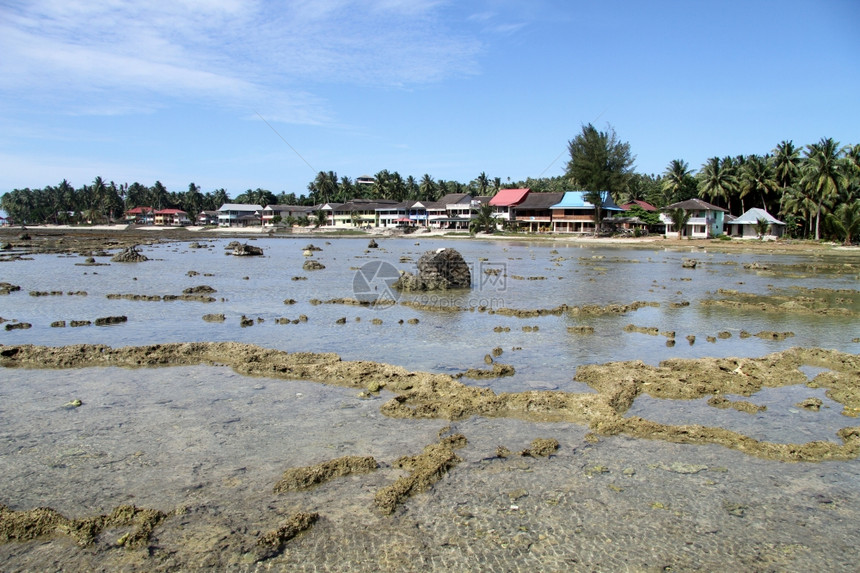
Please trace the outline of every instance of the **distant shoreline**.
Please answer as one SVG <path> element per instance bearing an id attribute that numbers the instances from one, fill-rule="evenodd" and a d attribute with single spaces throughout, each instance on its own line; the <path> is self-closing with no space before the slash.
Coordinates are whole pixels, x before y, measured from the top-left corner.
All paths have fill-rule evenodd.
<path id="1" fill-rule="evenodd" d="M 277 238 L 409 238 L 417 241 L 426 239 L 522 241 L 548 245 L 587 245 L 632 248 L 662 249 L 698 251 L 785 254 L 814 253 L 824 255 L 860 255 L 860 247 L 804 240 L 770 240 L 764 241 L 745 239 L 720 240 L 716 239 L 679 239 L 655 235 L 636 238 L 630 237 L 597 237 L 557 234 L 479 234 L 474 237 L 450 231 L 417 232 L 408 234 L 393 229 L 375 228 L 369 231 L 358 229 L 331 229 L 295 228 L 290 232 L 264 227 L 172 227 L 123 225 L 86 226 L 46 225 L 0 227 L 0 242 L 19 245 L 23 234 L 30 235 L 32 243 L 42 243 L 41 248 L 33 245 L 40 252 L 67 252 L 72 250 L 105 248 L 105 244 L 99 244 L 100 239 L 110 239 L 109 248 L 149 242 L 191 241 L 230 237 L 238 239 Z M 50 240 L 62 237 L 62 242 Z"/>

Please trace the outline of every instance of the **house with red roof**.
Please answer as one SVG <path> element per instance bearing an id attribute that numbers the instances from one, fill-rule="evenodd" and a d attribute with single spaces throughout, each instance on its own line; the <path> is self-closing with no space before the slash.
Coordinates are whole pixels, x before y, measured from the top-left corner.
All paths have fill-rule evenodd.
<path id="1" fill-rule="evenodd" d="M 147 224 L 154 224 L 154 215 L 155 211 L 152 207 L 138 206 L 125 211 L 124 217 L 127 223 L 140 224 L 146 225 Z"/>
<path id="2" fill-rule="evenodd" d="M 171 209 L 162 209 L 154 212 L 154 224 L 164 226 L 179 226 L 191 224 L 187 212 L 183 211 L 183 210 L 170 208 Z"/>
<path id="3" fill-rule="evenodd" d="M 620 205 L 620 208 L 625 211 L 629 211 L 632 207 L 637 206 L 641 207 L 644 211 L 654 212 L 658 211 L 657 207 L 645 201 L 639 200 L 633 200 L 633 201 Z"/>
<path id="4" fill-rule="evenodd" d="M 527 197 L 530 192 L 530 188 L 521 188 L 517 189 L 500 189 L 497 194 L 490 199 L 489 205 L 493 207 L 493 216 L 502 223 L 512 219 L 511 213 L 512 209 L 523 202 Z"/>

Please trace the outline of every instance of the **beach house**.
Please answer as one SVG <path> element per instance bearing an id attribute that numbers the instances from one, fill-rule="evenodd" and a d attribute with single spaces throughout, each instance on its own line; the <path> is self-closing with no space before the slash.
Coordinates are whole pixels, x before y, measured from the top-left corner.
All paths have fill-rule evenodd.
<path id="1" fill-rule="evenodd" d="M 219 226 L 226 227 L 261 225 L 261 218 L 263 207 L 259 205 L 225 203 L 218 211 L 218 220 Z"/>
<path id="2" fill-rule="evenodd" d="M 559 202 L 551 206 L 552 216 L 552 231 L 560 233 L 593 233 L 595 229 L 595 205 L 586 200 L 587 191 L 566 191 Z M 614 201 L 609 193 L 604 193 L 604 199 L 600 206 L 604 212 L 604 218 L 622 210 Z"/>
<path id="3" fill-rule="evenodd" d="M 693 198 L 669 205 L 663 208 L 660 218 L 666 226 L 665 237 L 677 236 L 678 230 L 673 228 L 671 220 L 666 211 L 680 208 L 690 213 L 690 217 L 685 227 L 681 232 L 681 237 L 694 238 L 711 238 L 723 234 L 724 228 L 724 217 L 728 210 L 711 204 L 697 198 Z"/>
<path id="4" fill-rule="evenodd" d="M 181 226 L 190 224 L 190 220 L 186 211 L 178 209 L 169 208 L 167 209 L 156 210 L 154 213 L 154 224 L 162 226 Z"/>
<path id="5" fill-rule="evenodd" d="M 489 203 L 493 208 L 493 216 L 499 223 L 503 224 L 512 219 L 511 215 L 512 209 L 514 209 L 526 199 L 530 192 L 530 188 L 518 188 L 516 189 L 501 189 L 490 199 Z"/>
<path id="6" fill-rule="evenodd" d="M 517 222 L 518 229 L 533 233 L 540 232 L 550 232 L 552 228 L 552 206 L 562 201 L 564 192 L 549 192 L 547 193 L 529 193 L 522 202 L 511 209 L 511 218 Z"/>
<path id="7" fill-rule="evenodd" d="M 780 237 L 784 234 L 786 223 L 779 220 L 774 217 L 764 209 L 756 208 L 751 208 L 739 217 L 727 223 L 726 227 L 727 233 L 733 237 L 744 238 L 760 238 L 757 227 L 758 221 L 762 220 L 766 221 L 768 225 L 768 229 L 764 236 L 776 237 Z"/>

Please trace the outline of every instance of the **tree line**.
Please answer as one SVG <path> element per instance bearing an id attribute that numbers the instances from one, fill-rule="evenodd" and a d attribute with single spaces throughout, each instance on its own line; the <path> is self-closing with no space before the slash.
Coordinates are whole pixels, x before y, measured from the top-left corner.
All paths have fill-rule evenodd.
<path id="1" fill-rule="evenodd" d="M 314 205 L 358 199 L 434 201 L 449 193 L 468 193 L 474 196 L 491 196 L 505 188 L 529 188 L 534 192 L 557 192 L 583 188 L 597 207 L 598 222 L 603 217 L 600 207 L 608 194 L 618 205 L 639 199 L 661 207 L 698 196 L 739 216 L 750 206 L 760 207 L 786 222 L 789 236 L 809 238 L 837 238 L 850 242 L 860 231 L 860 144 L 842 146 L 831 138 L 797 148 L 792 141 L 781 141 L 769 154 L 710 157 L 697 172 L 683 159 L 673 159 L 661 175 L 635 173 L 629 143 L 620 141 L 611 127 L 601 132 L 588 123 L 569 144 L 570 157 L 564 175 L 502 181 L 483 172 L 467 183 L 436 178 L 426 173 L 419 179 L 382 169 L 367 183 L 329 171 L 320 171 L 301 195 L 283 192 L 276 194 L 264 189 L 249 189 L 233 198 L 223 188 L 203 193 L 198 185 L 190 183 L 186 191 L 168 191 L 159 180 L 149 187 L 138 182 L 118 185 L 96 177 L 91 184 L 75 188 L 67 181 L 40 189 L 16 189 L 0 197 L 0 205 L 15 223 L 99 223 L 120 220 L 126 210 L 138 206 L 182 209 L 193 219 L 203 210 L 216 210 L 226 203 Z"/>
<path id="2" fill-rule="evenodd" d="M 611 126 L 604 133 L 587 124 L 569 144 L 570 157 L 565 176 L 570 187 L 586 190 L 586 199 L 596 206 L 596 221 L 603 219 L 600 206 L 609 194 L 619 205 L 638 199 L 662 207 L 697 197 L 726 209 L 737 217 L 751 207 L 759 207 L 785 221 L 789 236 L 818 239 L 835 238 L 850 244 L 860 233 L 860 144 L 842 146 L 831 138 L 823 138 L 816 142 L 799 148 L 791 141 L 782 141 L 768 154 L 708 158 L 697 173 L 683 159 L 673 159 L 661 175 L 648 176 L 632 172 L 633 157 L 628 143 L 620 141 Z"/>

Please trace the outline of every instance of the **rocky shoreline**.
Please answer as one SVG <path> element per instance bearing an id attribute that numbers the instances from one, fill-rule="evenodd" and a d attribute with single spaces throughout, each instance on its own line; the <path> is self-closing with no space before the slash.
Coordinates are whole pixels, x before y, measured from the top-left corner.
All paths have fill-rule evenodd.
<path id="1" fill-rule="evenodd" d="M 232 468 L 229 456 L 198 476 L 197 460 L 175 506 L 143 488 L 97 499 L 97 512 L 69 502 L 27 506 L 11 495 L 0 500 L 0 569 L 250 570 L 464 570 L 678 570 L 795 568 L 852 561 L 851 548 L 825 557 L 825 542 L 803 547 L 805 526 L 791 523 L 782 532 L 792 545 L 776 544 L 764 528 L 804 512 L 838 538 L 843 526 L 829 516 L 860 514 L 860 496 L 826 484 L 828 472 L 812 468 L 834 467 L 834 481 L 848 480 L 860 465 L 860 356 L 823 348 L 797 347 L 756 357 L 668 359 L 654 365 L 637 360 L 581 365 L 570 376 L 588 392 L 545 389 L 505 392 L 482 382 L 512 375 L 519 362 L 498 345 L 483 356 L 487 367 L 423 371 L 371 360 L 346 360 L 332 352 L 288 352 L 241 342 L 173 342 L 132 346 L 0 344 L 0 365 L 12 384 L 32 371 L 122 372 L 120 379 L 158 378 L 170 369 L 229 369 L 235 385 L 288 383 L 343 390 L 340 409 L 321 422 L 320 436 L 340 425 L 345 411 L 363 408 L 355 427 L 403 424 L 377 448 L 369 436 L 341 438 L 339 446 L 285 432 L 262 448 L 282 465 L 252 477 L 261 465 Z M 444 311 L 530 321 L 521 328 L 536 340 L 554 323 L 584 320 L 594 323 L 643 309 L 729 308 L 771 316 L 850 317 L 856 313 L 857 290 L 800 287 L 755 295 L 738 288 L 718 288 L 700 299 L 639 300 L 625 304 L 535 304 L 534 308 L 435 305 L 406 299 L 397 306 L 431 314 L 399 321 L 417 333 Z M 807 413 L 839 405 L 844 423 L 828 438 L 785 444 L 716 425 L 660 422 L 630 412 L 637 398 L 701 402 L 703 407 L 753 418 L 768 410 L 752 397 L 766 388 L 808 388 L 793 407 Z M 11 243 L 11 258 L 43 253 L 106 257 L 122 251 L 130 261 L 139 260 L 137 245 L 208 240 L 220 235 L 190 231 L 55 232 L 39 228 L 0 239 Z M 113 467 L 168 470 L 187 455 L 182 449 L 159 446 L 120 456 L 102 452 L 89 470 L 96 480 L 127 479 Z M 822 261 L 787 265 L 772 262 L 738 270 L 756 275 L 825 272 L 838 277 L 857 273 L 853 262 L 829 261 L 829 254 L 846 253 L 823 245 L 802 245 Z M 117 423 L 111 400 L 97 409 L 83 396 L 70 395 L 56 406 L 80 420 L 82 442 Z M 197 284 L 174 294 L 107 293 L 106 299 L 148 308 L 146 301 L 217 303 L 215 288 Z M 7 442 L 62 476 L 74 476 L 82 455 L 73 449 L 49 459 L 38 444 L 17 445 L 17 429 Z M 294 411 L 279 402 L 282 411 L 263 421 L 237 414 L 204 435 L 213 439 L 239 425 L 253 439 Z M 691 331 L 658 328 L 649 322 L 616 326 L 619 335 L 663 336 L 671 347 L 677 338 L 695 344 Z M 739 337 L 780 342 L 794 333 L 772 330 L 730 332 L 719 327 L 699 335 L 709 343 Z M 771 487 L 769 473 L 792 476 L 811 490 L 786 503 L 785 487 Z M 370 304 L 352 297 L 319 295 L 300 304 L 345 306 L 364 312 Z M 712 248 L 716 241 L 655 241 L 638 246 L 684 250 Z M 313 460 L 293 463 L 289 451 L 300 438 L 312 441 Z M 63 296 L 86 297 L 88 292 L 42 290 L 29 293 L 47 304 Z M 581 342 L 596 334 L 591 324 L 561 325 Z M 224 329 L 229 316 L 220 310 L 202 316 L 208 328 Z M 95 323 L 125 329 L 125 315 L 97 318 Z M 195 432 L 179 424 L 186 414 L 176 405 L 176 439 Z M 684 273 L 715 273 L 706 259 Z M 772 254 L 775 244 L 744 244 L 743 248 Z M 596 271 L 614 261 L 600 257 L 583 262 Z M 328 317 L 339 333 L 359 323 Z M 73 482 L 55 484 L 75 499 L 80 495 Z M 274 324 L 308 323 L 304 313 L 298 319 L 274 318 Z M 4 293 L 21 296 L 19 285 L 0 283 Z M 242 315 L 242 327 L 262 322 Z M 11 321 L 5 329 L 25 328 L 25 322 Z M 91 323 L 91 318 L 67 322 L 73 327 Z M 810 366 L 821 369 L 810 377 L 802 370 Z M 511 332 L 508 322 L 494 331 Z M 405 427 L 422 437 L 406 437 Z"/>

